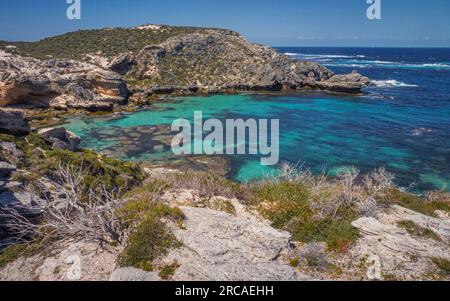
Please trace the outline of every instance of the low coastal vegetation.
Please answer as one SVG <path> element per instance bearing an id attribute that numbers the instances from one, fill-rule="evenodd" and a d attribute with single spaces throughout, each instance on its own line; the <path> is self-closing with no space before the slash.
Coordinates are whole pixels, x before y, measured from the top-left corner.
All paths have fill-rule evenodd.
<path id="1" fill-rule="evenodd" d="M 432 260 L 435 265 L 439 268 L 442 273 L 446 276 L 450 275 L 450 261 L 446 259 L 442 258 L 433 258 Z"/>
<path id="2" fill-rule="evenodd" d="M 112 191 L 124 193 L 133 187 L 140 184 L 144 178 L 142 170 L 138 165 L 131 163 L 127 163 L 109 158 L 88 150 L 83 150 L 78 152 L 74 152 L 67 150 L 53 148 L 51 142 L 36 134 L 31 134 L 24 137 L 15 137 L 11 135 L 0 134 L 0 140 L 15 143 L 23 154 L 18 162 L 14 162 L 19 168 L 28 171 L 17 176 L 26 183 L 31 184 L 36 183 L 36 180 L 43 177 L 53 180 L 60 168 L 62 162 L 67 166 L 82 170 L 85 174 L 83 178 L 83 188 L 85 193 L 91 189 L 100 187 Z"/>
<path id="3" fill-rule="evenodd" d="M 421 237 L 434 239 L 434 240 L 438 241 L 442 241 L 442 240 L 439 235 L 436 234 L 436 233 L 429 229 L 427 229 L 418 225 L 412 221 L 400 221 L 398 224 L 400 227 L 405 229 L 409 234 Z"/>
<path id="4" fill-rule="evenodd" d="M 450 213 L 450 203 L 442 198 L 447 195 L 442 193 L 440 198 L 436 192 L 433 200 L 425 200 L 418 196 L 402 191 L 395 186 L 393 176 L 384 169 L 377 170 L 368 175 L 362 176 L 355 170 L 347 172 L 336 178 L 330 178 L 324 175 L 318 176 L 312 175 L 310 171 L 287 164 L 285 164 L 277 177 L 260 182 L 251 185 L 252 197 L 252 205 L 256 206 L 261 214 L 272 222 L 275 227 L 287 230 L 293 235 L 294 240 L 305 243 L 318 242 L 326 242 L 330 251 L 346 251 L 359 237 L 358 231 L 352 226 L 352 222 L 362 216 L 373 216 L 383 207 L 396 204 L 415 211 L 434 217 L 437 209 Z M 412 234 L 440 240 L 439 236 L 432 231 L 418 226 L 408 220 L 398 224 Z"/>
<path id="5" fill-rule="evenodd" d="M 108 28 L 100 30 L 81 30 L 58 36 L 48 38 L 35 42 L 12 42 L 0 41 L 0 49 L 9 45 L 16 46 L 15 52 L 20 55 L 25 56 L 30 56 L 42 59 L 73 59 L 80 60 L 85 59 L 85 54 L 98 54 L 110 58 L 129 52 L 137 53 L 143 49 L 147 45 L 156 45 L 161 43 L 172 37 L 198 32 L 198 33 L 205 32 L 208 28 L 180 27 L 159 25 L 153 27 L 154 30 L 147 29 L 123 28 Z"/>
<path id="6" fill-rule="evenodd" d="M 183 247 L 173 232 L 174 228 L 183 229 L 185 216 L 176 205 L 165 202 L 163 196 L 169 192 L 194 191 L 202 203 L 192 205 L 237 214 L 231 199 L 250 209 L 254 209 L 271 222 L 274 227 L 291 233 L 293 240 L 307 246 L 301 255 L 290 259 L 290 265 L 294 267 L 306 266 L 318 270 L 332 270 L 340 276 L 342 269 L 328 260 L 322 248 L 325 243 L 327 253 L 340 254 L 347 253 L 360 237 L 360 232 L 351 224 L 360 217 L 375 217 L 381 208 L 397 205 L 431 216 L 436 216 L 436 210 L 450 212 L 448 193 L 434 192 L 424 198 L 402 191 L 395 186 L 393 176 L 383 168 L 362 176 L 357 170 L 350 170 L 335 178 L 324 175 L 313 175 L 309 170 L 296 166 L 284 164 L 276 175 L 250 184 L 239 184 L 222 177 L 205 172 L 187 171 L 172 171 L 156 178 L 148 176 L 140 166 L 115 160 L 84 150 L 74 152 L 54 148 L 50 142 L 36 134 L 20 137 L 2 134 L 0 140 L 14 143 L 22 154 L 22 159 L 16 161 L 20 171 L 13 175 L 46 202 L 43 213 L 38 222 L 19 217 L 18 212 L 3 209 L 2 213 L 15 218 L 18 222 L 9 225 L 22 239 L 20 243 L 6 248 L 0 255 L 0 268 L 20 257 L 29 257 L 40 253 L 57 244 L 71 240 L 81 240 L 98 243 L 102 248 L 110 248 L 120 251 L 116 262 L 123 267 L 133 267 L 148 271 L 157 271 L 162 279 L 171 279 L 178 267 L 178 263 L 167 264 L 160 261 L 171 249 Z M 411 235 L 442 242 L 440 235 L 408 220 L 398 222 L 398 227 L 404 229 Z M 448 261 L 443 258 L 435 258 L 431 261 L 444 273 L 448 273 Z"/>

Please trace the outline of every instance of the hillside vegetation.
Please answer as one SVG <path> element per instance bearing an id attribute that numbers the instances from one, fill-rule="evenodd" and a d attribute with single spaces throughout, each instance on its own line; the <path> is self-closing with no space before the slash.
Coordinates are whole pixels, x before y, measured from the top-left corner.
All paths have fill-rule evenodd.
<path id="1" fill-rule="evenodd" d="M 137 53 L 148 45 L 156 45 L 161 43 L 172 37 L 194 33 L 203 33 L 210 29 L 206 28 L 186 27 L 179 27 L 158 25 L 154 29 L 124 28 L 109 28 L 97 30 L 82 30 L 53 37 L 46 38 L 36 42 L 14 42 L 0 41 L 0 49 L 9 45 L 16 46 L 15 53 L 24 56 L 30 56 L 41 59 L 71 59 L 78 60 L 83 59 L 86 54 L 98 54 L 108 58 L 114 57 L 122 53 L 128 52 Z M 229 30 L 214 29 L 223 33 L 237 36 L 238 34 Z"/>

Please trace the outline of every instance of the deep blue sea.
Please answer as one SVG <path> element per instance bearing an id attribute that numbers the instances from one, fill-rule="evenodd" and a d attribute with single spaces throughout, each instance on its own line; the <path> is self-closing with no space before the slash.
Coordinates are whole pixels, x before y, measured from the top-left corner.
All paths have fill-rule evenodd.
<path id="1" fill-rule="evenodd" d="M 365 173 L 379 167 L 385 167 L 396 175 L 398 184 L 405 187 L 413 186 L 415 190 L 443 189 L 450 190 L 450 49 L 370 48 L 283 48 L 278 50 L 297 59 L 319 62 L 337 73 L 346 73 L 356 70 L 373 80 L 374 86 L 367 88 L 363 96 L 340 96 L 323 93 L 260 94 L 219 95 L 208 97 L 186 97 L 177 99 L 177 103 L 161 103 L 139 112 L 111 117 L 74 117 L 67 120 L 67 127 L 83 137 L 83 146 L 127 160 L 148 161 L 175 160 L 167 147 L 153 147 L 151 143 L 145 143 L 146 127 L 171 124 L 174 119 L 181 117 L 191 119 L 194 111 L 203 111 L 204 118 L 280 118 L 281 138 L 281 160 L 296 163 L 303 163 L 317 173 L 325 169 L 331 175 L 336 175 L 343 170 L 355 167 Z M 259 158 L 252 156 L 231 156 L 229 176 L 240 181 L 248 181 L 262 176 L 271 170 L 259 164 Z"/>

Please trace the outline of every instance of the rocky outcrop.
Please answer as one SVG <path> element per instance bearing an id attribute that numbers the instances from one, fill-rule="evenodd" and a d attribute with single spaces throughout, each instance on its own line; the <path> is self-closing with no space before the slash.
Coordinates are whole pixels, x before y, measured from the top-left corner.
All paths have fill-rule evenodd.
<path id="1" fill-rule="evenodd" d="M 158 45 L 150 45 L 146 47 L 132 59 L 127 59 L 128 66 L 133 65 L 128 74 L 136 82 L 142 84 L 152 92 L 156 94 L 177 91 L 189 91 L 192 86 L 205 92 L 219 92 L 227 90 L 273 90 L 292 89 L 296 90 L 309 89 L 319 89 L 351 93 L 358 92 L 369 83 L 368 79 L 356 73 L 339 77 L 326 68 L 316 63 L 299 61 L 279 53 L 272 48 L 250 43 L 237 33 L 210 30 L 202 33 L 194 33 L 183 36 L 173 37 Z"/>
<path id="2" fill-rule="evenodd" d="M 120 75 L 112 71 L 103 69 L 91 64 L 75 61 L 53 60 L 44 61 L 33 58 L 5 54 L 3 51 L 0 55 L 0 106 L 19 104 L 25 104 L 35 107 L 51 107 L 56 109 L 79 108 L 94 110 L 110 109 L 111 105 L 125 101 L 128 95 L 127 85 Z"/>
<path id="3" fill-rule="evenodd" d="M 109 281 L 132 281 L 134 282 L 141 281 L 149 282 L 154 281 L 161 281 L 161 278 L 159 277 L 157 272 L 146 272 L 142 270 L 137 269 L 128 267 L 129 268 L 120 268 L 114 271 L 111 276 L 110 275 Z"/>
<path id="4" fill-rule="evenodd" d="M 71 132 L 66 130 L 66 129 L 62 127 L 60 128 L 56 128 L 42 129 L 37 133 L 48 139 L 52 142 L 54 147 L 62 149 L 67 149 L 71 151 L 77 151 L 78 147 L 81 142 L 81 138 L 75 134 Z"/>
<path id="5" fill-rule="evenodd" d="M 352 225 L 361 231 L 361 237 L 357 245 L 352 249 L 352 253 L 357 257 L 367 256 L 375 258 L 380 267 L 379 280 L 391 277 L 401 280 L 420 280 L 427 279 L 434 274 L 439 275 L 439 268 L 433 263 L 433 260 L 440 258 L 450 261 L 450 219 L 448 216 L 432 217 L 421 214 L 399 206 L 394 206 L 382 213 L 376 218 L 364 217 L 355 221 Z M 413 227 L 421 230 L 418 234 L 412 233 L 400 225 L 403 223 L 408 223 Z"/>
<path id="6" fill-rule="evenodd" d="M 356 93 L 360 92 L 362 87 L 370 85 L 370 80 L 366 77 L 364 77 L 355 71 L 350 74 L 342 75 L 334 75 L 329 79 L 325 81 L 321 81 L 317 83 L 318 87 L 325 90 L 337 92 L 350 93 Z"/>
<path id="7" fill-rule="evenodd" d="M 281 253 L 290 247 L 290 237 L 289 233 L 275 229 L 266 221 L 250 213 L 236 200 L 230 200 L 222 199 L 232 203 L 236 210 L 235 214 L 218 211 L 206 208 L 180 207 L 187 218 L 183 229 L 175 229 L 174 233 L 184 246 L 179 249 L 175 249 L 163 260 L 168 264 L 175 262 L 179 266 L 172 279 L 183 281 L 201 281 L 205 280 L 212 281 L 261 281 L 312 280 L 308 276 L 300 274 L 293 268 L 279 258 Z"/>
<path id="8" fill-rule="evenodd" d="M 5 133 L 15 135 L 24 135 L 29 134 L 31 130 L 28 122 L 25 118 L 23 113 L 19 111 L 13 110 L 8 110 L 0 108 L 0 133 Z"/>
<path id="9" fill-rule="evenodd" d="M 116 266 L 116 255 L 113 249 L 108 251 L 95 244 L 81 241 L 73 243 L 67 243 L 52 251 L 44 256 L 41 254 L 27 258 L 22 258 L 8 265 L 3 269 L 0 270 L 0 280 L 17 281 L 29 280 L 48 281 L 108 281 Z"/>

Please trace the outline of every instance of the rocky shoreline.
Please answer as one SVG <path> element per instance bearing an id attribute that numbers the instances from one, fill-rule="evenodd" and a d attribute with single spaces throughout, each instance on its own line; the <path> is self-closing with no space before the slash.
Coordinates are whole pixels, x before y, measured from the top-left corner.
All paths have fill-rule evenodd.
<path id="1" fill-rule="evenodd" d="M 26 51 L 21 49 L 24 45 L 5 42 L 0 42 L 0 106 L 16 106 L 30 108 L 49 108 L 57 110 L 80 109 L 91 111 L 112 111 L 115 106 L 129 103 L 146 104 L 163 95 L 204 95 L 218 93 L 235 93 L 245 91 L 296 91 L 319 90 L 342 93 L 360 93 L 362 88 L 370 83 L 369 79 L 355 72 L 347 75 L 337 75 L 317 63 L 297 61 L 269 47 L 248 43 L 239 33 L 224 30 L 163 27 L 155 26 L 147 29 L 137 28 L 127 29 L 130 35 L 141 33 L 147 35 L 147 39 L 141 39 L 139 51 L 122 53 L 115 55 L 99 52 L 91 53 L 89 49 L 81 49 L 76 59 L 55 59 L 49 50 L 40 54 L 39 58 L 31 57 L 42 47 L 40 43 L 56 40 L 60 37 L 27 44 Z M 94 35 L 114 36 L 114 30 L 106 30 L 92 31 L 83 36 L 85 40 Z M 154 35 L 159 35 L 175 29 L 177 34 L 170 35 L 162 42 L 155 44 Z M 60 36 L 65 41 L 76 38 L 76 33 Z M 115 46 L 106 44 L 105 48 Z"/>

